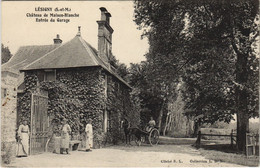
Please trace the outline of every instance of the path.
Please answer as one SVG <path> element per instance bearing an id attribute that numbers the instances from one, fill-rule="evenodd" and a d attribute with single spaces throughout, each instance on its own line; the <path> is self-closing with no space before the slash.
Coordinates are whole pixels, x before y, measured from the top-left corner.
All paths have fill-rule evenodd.
<path id="1" fill-rule="evenodd" d="M 121 146 L 115 146 L 99 149 L 95 149 L 91 152 L 78 151 L 74 151 L 69 155 L 62 155 L 50 153 L 46 153 L 37 155 L 30 156 L 26 158 L 18 158 L 9 166 L 22 167 L 83 167 L 81 166 L 88 167 L 96 166 L 101 167 L 125 167 L 123 166 L 132 167 L 174 167 L 200 167 L 204 166 L 219 167 L 223 166 L 226 167 L 236 167 L 240 165 L 211 161 L 200 155 L 198 150 L 194 149 L 189 145 L 159 145 L 154 147 L 146 146 L 140 146 L 142 147 L 134 146 L 129 147 Z"/>

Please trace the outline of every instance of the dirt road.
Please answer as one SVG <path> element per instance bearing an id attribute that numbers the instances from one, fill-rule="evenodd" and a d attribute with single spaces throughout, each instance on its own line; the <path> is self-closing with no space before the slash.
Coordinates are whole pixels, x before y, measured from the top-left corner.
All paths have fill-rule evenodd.
<path id="1" fill-rule="evenodd" d="M 189 145 L 159 145 L 154 147 L 146 146 L 140 146 L 142 147 L 134 146 L 127 147 L 123 146 L 113 146 L 105 148 L 99 149 L 95 149 L 91 152 L 78 151 L 74 151 L 69 155 L 62 155 L 50 153 L 46 153 L 37 155 L 30 156 L 26 158 L 18 158 L 9 166 L 22 167 L 83 167 L 91 167 L 95 166 L 102 167 L 144 167 L 202 167 L 206 166 L 217 167 L 225 166 L 223 167 L 238 167 L 239 165 L 232 164 L 220 162 L 215 162 L 211 160 L 206 159 L 198 153 L 200 152 Z"/>

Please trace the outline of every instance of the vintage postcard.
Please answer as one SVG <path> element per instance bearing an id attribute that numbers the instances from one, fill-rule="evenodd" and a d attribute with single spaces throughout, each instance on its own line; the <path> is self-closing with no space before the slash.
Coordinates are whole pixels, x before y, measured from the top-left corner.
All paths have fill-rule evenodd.
<path id="1" fill-rule="evenodd" d="M 146 0 L 142 1 L 2 1 L 1 52 L 1 166 L 6 167 L 222 167 L 259 166 L 259 30 L 259 2 L 254 0 L 236 1 L 161 1 Z"/>

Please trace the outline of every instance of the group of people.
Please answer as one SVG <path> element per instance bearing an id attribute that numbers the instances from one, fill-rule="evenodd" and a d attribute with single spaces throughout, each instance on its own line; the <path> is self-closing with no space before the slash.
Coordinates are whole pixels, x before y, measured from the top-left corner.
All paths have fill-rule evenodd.
<path id="1" fill-rule="evenodd" d="M 71 129 L 68 123 L 67 124 L 67 119 L 64 119 L 62 123 L 63 123 L 62 131 L 61 135 L 61 139 L 60 154 L 63 154 L 64 150 L 68 155 L 69 153 L 69 147 L 70 137 Z M 86 151 L 89 152 L 93 146 L 93 132 L 92 121 L 90 118 L 87 123 L 85 128 L 86 138 Z"/>
<path id="2" fill-rule="evenodd" d="M 27 157 L 29 153 L 29 143 L 30 131 L 27 120 L 23 120 L 21 125 L 19 126 L 16 137 L 18 146 L 17 149 L 17 157 Z M 69 148 L 70 140 L 71 128 L 68 123 L 67 120 L 68 119 L 63 119 L 62 124 L 61 135 L 60 150 L 60 154 L 63 154 L 65 151 L 68 155 L 69 153 Z M 93 132 L 92 121 L 90 118 L 87 123 L 85 128 L 86 138 L 86 150 L 87 152 L 91 151 L 91 148 L 93 148 Z"/>
<path id="3" fill-rule="evenodd" d="M 18 141 L 17 156 L 19 157 L 26 156 L 24 157 L 28 156 L 29 150 L 29 141 L 30 131 L 27 120 L 23 120 L 22 124 L 20 125 L 18 130 L 17 133 L 17 143 Z M 60 154 L 63 154 L 65 151 L 68 155 L 69 153 L 69 146 L 70 140 L 71 128 L 68 123 L 67 120 L 68 119 L 63 119 L 62 123 L 61 136 L 60 150 Z M 87 122 L 85 129 L 86 137 L 86 151 L 89 152 L 93 146 L 93 132 L 92 121 L 90 118 Z M 154 119 L 153 121 L 153 117 L 151 117 L 147 127 L 146 126 L 146 131 L 148 132 L 156 125 Z"/>

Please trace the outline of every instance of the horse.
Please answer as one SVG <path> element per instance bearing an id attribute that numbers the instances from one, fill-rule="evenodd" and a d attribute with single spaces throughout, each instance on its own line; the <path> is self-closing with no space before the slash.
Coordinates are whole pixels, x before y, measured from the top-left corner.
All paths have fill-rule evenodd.
<path id="1" fill-rule="evenodd" d="M 136 127 L 130 127 L 130 122 L 125 118 L 126 119 L 122 120 L 121 125 L 123 127 L 125 135 L 125 141 L 127 146 L 129 141 L 129 145 L 131 145 L 130 142 L 131 136 L 134 135 L 136 139 L 137 142 L 142 142 L 141 141 L 141 137 L 144 133 L 145 132 Z M 140 143 L 138 144 L 140 147 Z"/>

